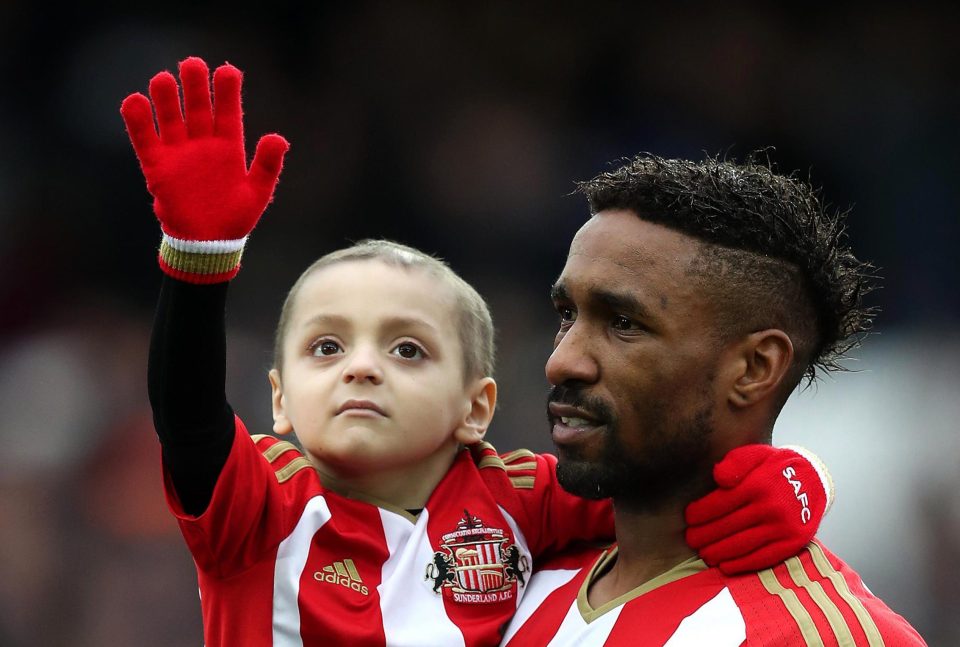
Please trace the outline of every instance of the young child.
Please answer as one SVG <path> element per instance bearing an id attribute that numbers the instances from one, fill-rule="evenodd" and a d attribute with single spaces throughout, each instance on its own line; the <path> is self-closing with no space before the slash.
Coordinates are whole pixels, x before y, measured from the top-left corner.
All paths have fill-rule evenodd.
<path id="1" fill-rule="evenodd" d="M 614 536 L 610 503 L 575 498 L 557 485 L 554 457 L 518 450 L 500 456 L 483 438 L 495 410 L 497 391 L 493 373 L 493 327 L 485 301 L 441 260 L 389 241 L 368 241 L 323 257 L 306 270 L 288 294 L 277 329 L 275 364 L 269 375 L 276 435 L 295 434 L 303 450 L 273 436 L 250 436 L 225 397 L 225 300 L 246 240 L 272 196 L 288 144 L 279 134 L 262 137 L 248 172 L 243 143 L 239 70 L 226 64 L 214 71 L 212 100 L 205 62 L 191 57 L 180 64 L 183 111 L 175 78 L 165 71 L 149 82 L 157 132 L 149 98 L 133 93 L 120 107 L 164 233 L 158 259 L 164 274 L 150 351 L 149 390 L 162 451 L 167 497 L 197 565 L 207 645 L 497 645 L 526 588 L 536 560 L 584 541 L 609 540 Z M 791 555 L 811 538 L 828 505 L 829 487 L 824 472 L 794 450 L 769 448 L 727 457 L 720 465 L 734 477 L 688 509 L 688 541 L 706 560 L 732 570 L 762 567 Z M 800 524 L 782 490 L 787 467 L 825 486 L 810 495 L 811 521 Z"/>

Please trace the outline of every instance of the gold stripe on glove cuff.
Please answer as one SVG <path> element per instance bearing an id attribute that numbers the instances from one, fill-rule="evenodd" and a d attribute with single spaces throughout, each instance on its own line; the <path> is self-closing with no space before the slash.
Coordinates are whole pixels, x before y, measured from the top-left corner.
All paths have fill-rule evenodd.
<path id="1" fill-rule="evenodd" d="M 167 265 L 176 270 L 192 274 L 219 274 L 231 271 L 239 265 L 243 250 L 242 248 L 232 252 L 212 254 L 180 251 L 171 246 L 165 240 L 161 243 L 160 256 Z"/>

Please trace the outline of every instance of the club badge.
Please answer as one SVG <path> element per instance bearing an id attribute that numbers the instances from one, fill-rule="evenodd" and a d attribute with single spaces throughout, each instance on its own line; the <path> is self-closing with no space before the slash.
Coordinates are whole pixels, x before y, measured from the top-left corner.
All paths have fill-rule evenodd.
<path id="1" fill-rule="evenodd" d="M 433 580 L 433 592 L 450 596 L 456 602 L 472 604 L 496 602 L 513 599 L 515 594 L 514 582 L 525 587 L 525 574 L 530 570 L 527 558 L 501 529 L 488 527 L 483 521 L 464 510 L 464 517 L 458 522 L 455 530 L 442 536 L 441 550 L 434 553 L 432 562 L 426 566 L 425 580 Z"/>

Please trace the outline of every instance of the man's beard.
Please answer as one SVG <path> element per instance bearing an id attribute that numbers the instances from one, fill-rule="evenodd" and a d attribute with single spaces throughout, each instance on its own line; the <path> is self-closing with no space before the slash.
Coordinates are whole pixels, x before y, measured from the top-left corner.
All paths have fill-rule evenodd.
<path id="1" fill-rule="evenodd" d="M 622 442 L 623 431 L 607 405 L 586 396 L 576 388 L 554 387 L 549 399 L 583 407 L 601 415 L 604 426 L 600 452 L 596 458 L 585 458 L 577 446 L 558 448 L 557 478 L 562 487 L 570 493 L 589 499 L 615 498 L 619 504 L 641 511 L 656 511 L 672 500 L 691 500 L 705 493 L 712 484 L 709 438 L 711 434 L 712 407 L 707 403 L 693 415 L 668 427 L 667 420 L 676 415 L 660 402 L 645 418 L 641 429 L 631 432 L 642 434 L 642 449 L 631 454 Z"/>

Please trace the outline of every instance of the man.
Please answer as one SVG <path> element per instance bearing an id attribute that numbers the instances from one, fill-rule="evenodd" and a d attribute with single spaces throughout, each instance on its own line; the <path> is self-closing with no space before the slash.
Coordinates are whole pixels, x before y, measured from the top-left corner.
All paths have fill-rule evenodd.
<path id="1" fill-rule="evenodd" d="M 819 370 L 838 369 L 838 360 L 870 327 L 872 312 L 861 303 L 869 287 L 871 266 L 857 260 L 844 242 L 843 215 L 827 214 L 811 187 L 751 159 L 744 165 L 709 158 L 701 163 L 642 155 L 620 168 L 579 185 L 590 204 L 592 216 L 574 237 L 565 266 L 552 291 L 561 326 L 545 371 L 552 387 L 548 409 L 559 460 L 558 476 L 564 489 L 579 495 L 614 499 L 617 544 L 609 550 L 565 556 L 539 570 L 504 637 L 507 645 L 923 645 L 923 641 L 908 623 L 871 594 L 851 569 L 816 541 L 782 564 L 760 572 L 731 577 L 699 560 L 685 542 L 685 506 L 717 484 L 736 482 L 741 475 L 713 465 L 732 448 L 770 443 L 774 422 L 793 388 Z M 782 488 L 802 521 L 809 515 L 811 484 L 786 468 Z M 749 531 L 737 540 L 761 544 Z"/>

